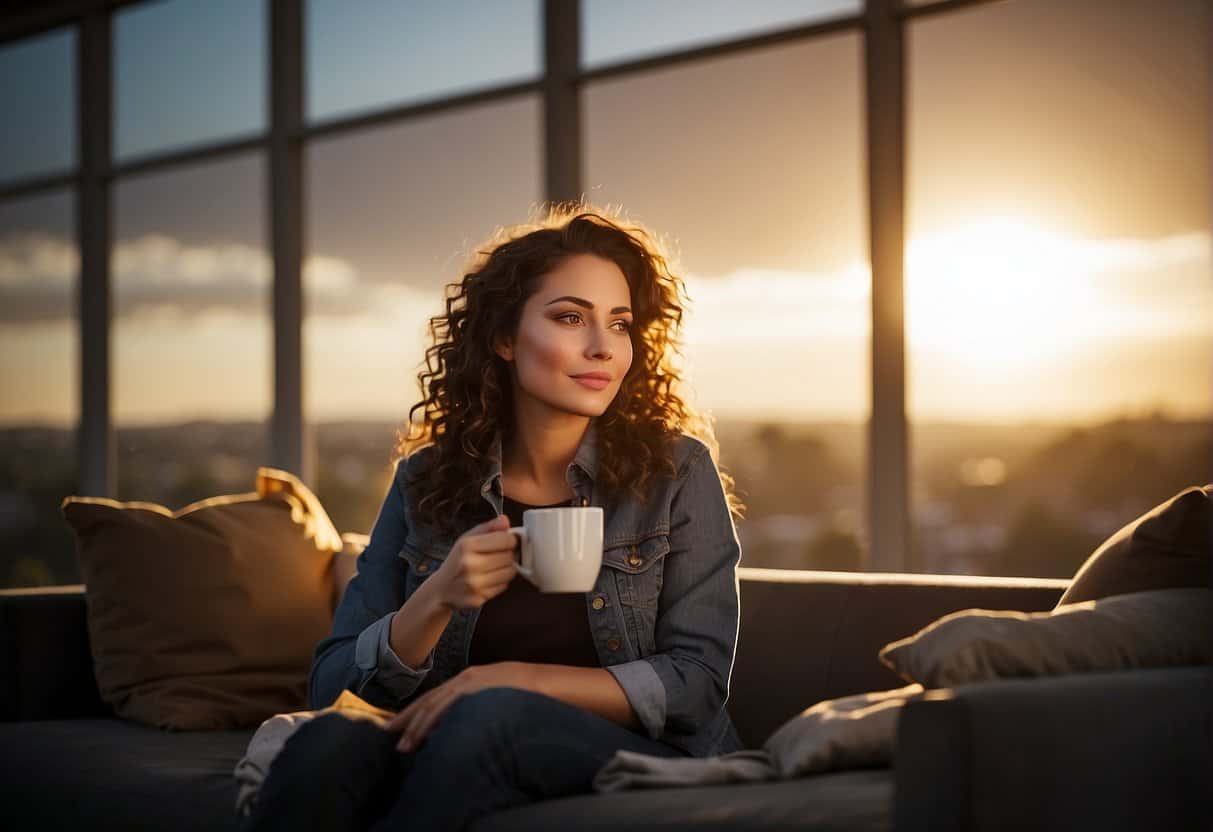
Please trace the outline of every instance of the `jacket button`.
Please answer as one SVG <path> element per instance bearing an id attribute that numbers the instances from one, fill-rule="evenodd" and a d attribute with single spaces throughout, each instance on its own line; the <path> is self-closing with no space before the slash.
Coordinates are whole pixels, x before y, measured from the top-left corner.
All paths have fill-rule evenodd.
<path id="1" fill-rule="evenodd" d="M 417 566 L 417 571 L 420 573 L 426 573 L 429 567 L 426 563 L 422 563 Z"/>
<path id="2" fill-rule="evenodd" d="M 618 639 L 614 638 L 610 638 L 607 642 L 607 646 L 609 650 L 613 651 L 617 651 L 620 647 L 620 643 Z"/>
<path id="3" fill-rule="evenodd" d="M 595 597 L 592 602 L 593 609 L 597 610 L 601 610 L 606 605 L 602 597 Z"/>
<path id="4" fill-rule="evenodd" d="M 639 567 L 643 562 L 642 558 L 635 554 L 629 555 L 628 562 L 632 567 Z"/>

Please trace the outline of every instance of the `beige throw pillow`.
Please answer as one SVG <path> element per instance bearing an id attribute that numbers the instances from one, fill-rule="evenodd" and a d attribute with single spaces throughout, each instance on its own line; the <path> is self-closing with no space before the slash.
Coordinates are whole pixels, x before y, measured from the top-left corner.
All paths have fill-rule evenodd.
<path id="1" fill-rule="evenodd" d="M 334 554 L 344 545 L 315 495 L 289 472 L 260 467 L 254 493 L 219 496 L 194 503 L 174 512 L 158 504 L 72 496 L 62 502 L 63 513 L 76 535 L 81 572 L 86 588 L 87 618 L 97 680 L 103 699 L 122 717 L 165 729 L 200 730 L 255 727 L 270 715 L 306 707 L 306 683 L 315 645 L 331 630 Z"/>
<path id="2" fill-rule="evenodd" d="M 1050 612 L 1026 613 L 1012 611 L 966 610 L 944 616 L 912 636 L 887 644 L 879 653 L 879 659 L 905 679 L 933 689 L 1008 677 L 1032 677 L 1136 668 L 1201 664 L 1210 660 L 1211 591 L 1204 589 L 1169 589 L 1125 594 L 1060 607 Z"/>
<path id="3" fill-rule="evenodd" d="M 914 684 L 899 689 L 858 694 L 817 703 L 789 720 L 768 738 L 760 750 L 745 750 L 708 757 L 666 757 L 619 750 L 596 774 L 592 787 L 599 793 L 641 788 L 670 788 L 799 778 L 828 771 L 887 766 L 891 763 L 900 713 L 905 704 L 924 695 L 922 685 Z"/>
<path id="4" fill-rule="evenodd" d="M 1115 595 L 1156 589 L 1186 587 L 1210 587 L 1213 577 L 1213 484 L 1185 489 L 1124 526 L 1106 541 L 1086 560 L 1059 601 L 1058 606 Z"/>

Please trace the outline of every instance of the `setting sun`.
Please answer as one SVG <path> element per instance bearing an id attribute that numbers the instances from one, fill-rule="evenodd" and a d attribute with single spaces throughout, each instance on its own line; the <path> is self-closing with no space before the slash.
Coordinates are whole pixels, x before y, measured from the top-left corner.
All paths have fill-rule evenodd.
<path id="1" fill-rule="evenodd" d="M 1018 219 L 992 218 L 912 241 L 908 247 L 906 270 L 907 339 L 916 351 L 943 352 L 977 369 L 996 370 L 1049 361 L 1101 338 L 1166 333 L 1211 326 L 1208 305 L 1178 303 L 1163 316 L 1160 310 L 1117 292 L 1117 273 L 1129 269 L 1156 273 L 1188 258 L 1198 259 L 1208 243 L 1205 234 L 1163 241 L 1162 245 L 1136 242 L 1073 240 Z"/>

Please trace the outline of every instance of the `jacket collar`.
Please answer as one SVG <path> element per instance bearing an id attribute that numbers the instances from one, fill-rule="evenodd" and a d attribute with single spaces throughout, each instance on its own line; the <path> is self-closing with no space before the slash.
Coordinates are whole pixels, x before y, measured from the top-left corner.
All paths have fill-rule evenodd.
<path id="1" fill-rule="evenodd" d="M 588 427 L 580 442 L 565 477 L 567 478 L 574 467 L 580 468 L 591 481 L 595 477 L 598 457 L 596 419 L 591 419 Z M 481 492 L 487 494 L 491 489 L 501 494 L 502 458 L 502 441 L 500 432 L 497 432 L 488 454 L 489 467 L 487 475 L 482 484 Z"/>

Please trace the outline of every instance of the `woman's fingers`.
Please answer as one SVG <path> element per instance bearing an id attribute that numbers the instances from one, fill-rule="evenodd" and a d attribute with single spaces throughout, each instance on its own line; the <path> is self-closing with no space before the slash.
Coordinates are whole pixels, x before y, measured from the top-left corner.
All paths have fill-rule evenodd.
<path id="1" fill-rule="evenodd" d="M 401 732 L 407 724 L 411 716 L 410 708 L 413 706 L 410 704 L 409 708 L 404 709 L 398 712 L 389 719 L 385 726 L 385 730 L 395 733 Z"/>
<path id="2" fill-rule="evenodd" d="M 481 589 L 489 589 L 501 585 L 507 585 L 517 573 L 517 562 L 512 559 L 495 568 L 489 569 L 480 573 L 473 579 L 468 582 Z"/>
<path id="3" fill-rule="evenodd" d="M 404 730 L 414 719 L 419 709 L 424 707 L 428 699 L 432 697 L 437 690 L 437 688 L 422 695 L 391 717 L 385 726 L 385 730 L 396 732 Z"/>
<path id="4" fill-rule="evenodd" d="M 497 568 L 517 560 L 511 550 L 486 553 L 469 553 L 464 556 L 465 565 L 471 567 L 478 572 Z"/>
<path id="5" fill-rule="evenodd" d="M 509 532 L 497 531 L 468 536 L 464 541 L 464 550 L 482 553 L 498 552 L 507 550 L 512 551 L 516 545 L 517 537 Z"/>
<path id="6" fill-rule="evenodd" d="M 495 555 L 483 556 L 471 556 L 465 560 L 463 579 L 469 588 L 478 589 L 504 582 L 508 583 L 513 577 L 512 572 L 517 570 L 517 561 L 509 552 Z"/>
<path id="7" fill-rule="evenodd" d="M 445 695 L 435 697 L 420 711 L 416 715 L 405 730 L 397 746 L 398 750 L 406 752 L 415 749 L 427 735 L 440 716 L 458 696 L 462 695 L 461 691 L 450 688 L 444 691 Z M 441 691 L 448 687 L 444 686 L 434 690 Z"/>

